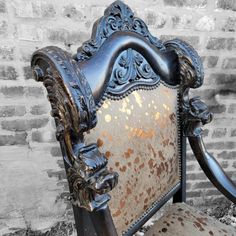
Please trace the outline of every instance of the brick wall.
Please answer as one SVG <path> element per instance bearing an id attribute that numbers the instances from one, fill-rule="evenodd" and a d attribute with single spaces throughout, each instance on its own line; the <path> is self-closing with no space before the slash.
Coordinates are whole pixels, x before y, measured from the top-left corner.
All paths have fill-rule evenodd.
<path id="1" fill-rule="evenodd" d="M 50 108 L 43 85 L 33 81 L 29 65 L 31 55 L 36 49 L 49 45 L 56 45 L 74 53 L 79 45 L 89 38 L 93 22 L 102 15 L 106 6 L 112 2 L 108 0 L 64 0 L 0 0 L 0 144 L 0 183 L 0 234 L 8 232 L 11 227 L 20 228 L 30 227 L 40 229 L 44 229 L 63 219 L 70 219 L 70 209 L 65 201 L 67 188 L 60 151 L 54 136 L 54 122 L 49 116 Z M 236 0 L 147 0 L 125 0 L 135 13 L 147 23 L 151 32 L 164 40 L 175 37 L 184 39 L 196 48 L 203 59 L 206 75 L 204 86 L 193 94 L 200 95 L 210 106 L 211 111 L 215 113 L 215 120 L 205 128 L 205 141 L 209 151 L 213 153 L 230 176 L 236 181 L 236 129 L 235 125 L 236 117 L 236 32 Z M 188 200 L 194 204 L 204 203 L 208 200 L 222 198 L 220 194 L 205 177 L 190 151 L 188 151 Z"/>

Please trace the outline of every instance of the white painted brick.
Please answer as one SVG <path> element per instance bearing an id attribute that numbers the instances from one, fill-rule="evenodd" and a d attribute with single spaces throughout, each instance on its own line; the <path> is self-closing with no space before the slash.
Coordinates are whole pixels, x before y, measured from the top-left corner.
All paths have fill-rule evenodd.
<path id="1" fill-rule="evenodd" d="M 35 28 L 35 26 L 33 25 L 23 24 L 19 24 L 18 27 L 18 36 L 19 40 L 32 41 L 42 41 L 43 39 L 43 30 L 40 28 Z"/>
<path id="2" fill-rule="evenodd" d="M 43 1 L 38 0 L 32 1 L 34 0 L 13 0 L 11 1 L 11 5 L 14 9 L 14 12 L 17 17 L 27 18 L 31 18 L 40 17 L 41 15 L 41 2 Z"/>
<path id="3" fill-rule="evenodd" d="M 65 1 L 59 0 L 0 0 L 0 64 L 6 67 L 13 66 L 18 77 L 16 81 L 0 79 L 0 106 L 23 106 L 26 112 L 22 118 L 24 123 L 19 122 L 17 115 L 10 117 L 0 117 L 0 123 L 11 124 L 13 128 L 7 130 L 0 126 L 1 143 L 8 146 L 0 146 L 0 169 L 1 187 L 5 190 L 0 192 L 0 235 L 8 231 L 10 227 L 17 227 L 22 228 L 26 227 L 24 216 L 34 229 L 44 229 L 61 219 L 68 219 L 64 217 L 68 212 L 66 203 L 56 201 L 57 195 L 66 191 L 66 186 L 55 177 L 49 178 L 47 172 L 61 171 L 62 165 L 58 165 L 57 160 L 61 160 L 58 143 L 55 143 L 51 130 L 55 130 L 54 120 L 50 118 L 46 128 L 47 132 L 41 135 L 42 129 L 31 129 L 26 124 L 31 122 L 31 120 L 48 118 L 50 107 L 46 97 L 46 93 L 39 84 L 30 79 L 25 79 L 24 68 L 30 67 L 30 57 L 35 50 L 48 45 L 56 45 L 69 51 L 73 54 L 83 41 L 89 39 L 93 22 L 102 16 L 106 6 L 113 2 L 112 0 L 69 0 Z M 220 142 L 220 138 L 213 135 L 215 129 L 226 129 L 224 140 L 228 143 L 235 143 L 235 123 L 236 118 L 235 110 L 230 105 L 235 104 L 236 90 L 234 85 L 235 67 L 234 62 L 230 59 L 235 57 L 236 42 L 235 29 L 235 17 L 233 0 L 230 6 L 223 5 L 223 0 L 216 6 L 215 1 L 207 0 L 196 1 L 168 0 L 159 1 L 153 0 L 124 0 L 135 12 L 149 24 L 150 30 L 156 37 L 167 39 L 174 37 L 182 38 L 194 45 L 203 59 L 206 72 L 205 83 L 201 89 L 194 91 L 191 95 L 201 95 L 206 103 L 210 104 L 212 109 L 219 108 L 214 121 L 205 128 L 209 130 L 204 137 L 207 143 Z M 195 183 L 208 181 L 190 151 L 188 157 L 189 174 L 188 185 L 188 190 L 193 195 L 188 200 L 195 204 L 201 203 L 204 199 L 204 193 L 209 190 L 203 187 L 199 189 L 201 197 L 194 197 L 195 192 L 193 188 Z M 225 171 L 235 178 L 235 148 L 231 150 L 218 150 L 211 145 L 213 154 L 219 159 L 224 161 Z M 24 124 L 28 130 L 14 133 L 14 120 L 20 124 Z M 47 103 L 47 108 L 33 112 L 32 108 Z M 226 70 L 224 62 L 230 60 L 230 65 Z M 214 198 L 214 192 L 207 192 L 213 194 L 208 198 Z M 51 145 L 58 148 L 51 151 Z M 224 78 L 225 83 L 215 83 L 223 80 Z M 26 89 L 26 86 L 32 86 L 32 89 Z M 224 109 L 232 113 L 223 113 Z M 13 123 L 5 122 L 10 119 Z M 179 18 L 178 22 L 173 20 Z"/>

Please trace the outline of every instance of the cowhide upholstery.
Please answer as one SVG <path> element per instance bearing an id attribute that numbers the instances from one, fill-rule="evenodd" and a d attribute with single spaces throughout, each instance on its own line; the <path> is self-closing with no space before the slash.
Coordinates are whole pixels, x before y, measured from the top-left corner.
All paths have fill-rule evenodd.
<path id="1" fill-rule="evenodd" d="M 171 205 L 164 214 L 148 231 L 144 236 L 236 236 L 236 228 L 224 224 L 217 220 L 212 218 L 192 207 L 184 203 L 177 203 Z"/>
<path id="2" fill-rule="evenodd" d="M 168 88 L 161 84 L 159 87 L 151 91 L 141 90 L 132 92 L 129 96 L 117 101 L 111 100 L 105 100 L 104 104 L 98 111 L 98 121 L 97 125 L 85 138 L 87 143 L 96 142 L 101 152 L 103 152 L 109 160 L 109 168 L 119 173 L 119 179 L 118 186 L 110 192 L 111 198 L 109 205 L 115 225 L 119 236 L 124 231 L 148 209 L 151 205 L 174 187 L 180 180 L 178 146 L 177 109 L 177 90 Z"/>

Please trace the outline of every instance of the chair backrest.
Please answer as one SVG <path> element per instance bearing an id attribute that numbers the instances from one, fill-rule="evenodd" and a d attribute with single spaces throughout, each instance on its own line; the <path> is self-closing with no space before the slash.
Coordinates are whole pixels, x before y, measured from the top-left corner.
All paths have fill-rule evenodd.
<path id="1" fill-rule="evenodd" d="M 185 145 L 179 114 L 184 108 L 187 92 L 190 87 L 199 87 L 202 82 L 202 77 L 199 57 L 191 47 L 182 41 L 176 39 L 164 43 L 152 36 L 144 22 L 140 19 L 135 17 L 130 8 L 121 1 L 116 1 L 107 8 L 103 17 L 94 24 L 92 38 L 81 46 L 73 58 L 61 49 L 54 47 L 47 47 L 34 53 L 32 63 L 36 79 L 43 81 L 48 91 L 48 96 L 52 106 L 52 114 L 55 118 L 57 129 L 57 136 L 60 141 L 74 203 L 91 211 L 97 210 L 108 201 L 110 197 L 105 193 L 112 189 L 109 206 L 118 235 L 124 234 L 130 235 L 147 220 L 167 201 L 172 197 L 177 201 L 185 201 L 185 165 L 184 161 Z M 116 171 L 119 175 L 119 180 L 117 185 L 117 176 Z"/>
<path id="2" fill-rule="evenodd" d="M 161 85 L 152 91 L 134 91 L 128 96 L 117 101 L 105 100 L 102 106 L 98 111 L 98 122 L 95 128 L 85 135 L 85 143 L 91 143 L 96 142 L 101 151 L 108 159 L 108 168 L 119 173 L 119 179 L 118 184 L 111 192 L 111 199 L 109 203 L 110 208 L 115 225 L 119 233 L 125 230 L 131 225 L 146 214 L 169 192 L 178 186 L 180 182 L 180 175 L 179 164 L 180 160 L 178 139 L 179 139 L 177 103 L 178 98 L 177 91 Z"/>

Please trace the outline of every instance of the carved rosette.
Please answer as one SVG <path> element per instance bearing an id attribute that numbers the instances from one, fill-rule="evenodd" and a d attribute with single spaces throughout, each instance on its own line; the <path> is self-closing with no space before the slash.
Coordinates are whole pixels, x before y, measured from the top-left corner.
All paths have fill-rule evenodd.
<path id="1" fill-rule="evenodd" d="M 194 89 L 199 87 L 203 84 L 204 74 L 203 66 L 200 58 L 198 54 L 190 45 L 183 41 L 179 39 L 176 39 L 165 42 L 165 46 L 170 49 L 174 49 L 178 55 L 179 59 L 180 67 L 181 87 L 180 92 L 180 102 L 181 108 L 180 113 L 183 125 L 184 134 L 187 136 L 194 136 L 201 135 L 201 126 L 212 121 L 213 115 L 209 111 L 207 105 L 201 101 L 199 97 L 195 97 L 189 100 L 189 92 L 190 88 Z"/>
<path id="2" fill-rule="evenodd" d="M 115 172 L 108 171 L 106 167 L 107 163 L 106 157 L 99 152 L 95 144 L 86 146 L 83 142 L 83 133 L 93 128 L 97 122 L 96 109 L 95 104 L 90 87 L 82 73 L 79 69 L 75 60 L 67 53 L 61 49 L 56 47 L 47 47 L 35 52 L 32 58 L 32 67 L 34 71 L 34 76 L 37 81 L 42 81 L 48 92 L 48 98 L 51 104 L 52 109 L 51 114 L 54 118 L 56 123 L 56 134 L 58 141 L 60 141 L 63 153 L 63 157 L 66 165 L 68 179 L 70 187 L 73 203 L 90 211 L 98 208 L 105 204 L 111 198 L 107 193 L 117 184 L 118 176 Z"/>
<path id="3" fill-rule="evenodd" d="M 91 39 L 87 41 L 77 50 L 77 54 L 75 55 L 75 59 L 80 62 L 88 59 L 96 53 L 106 39 L 115 32 L 120 31 L 131 31 L 141 35 L 146 38 L 149 42 L 161 50 L 165 50 L 165 47 L 161 41 L 155 37 L 151 35 L 145 23 L 140 19 L 134 16 L 134 14 L 130 8 L 121 1 L 119 0 L 111 4 L 104 12 L 104 16 L 97 21 L 93 28 L 93 33 Z"/>

